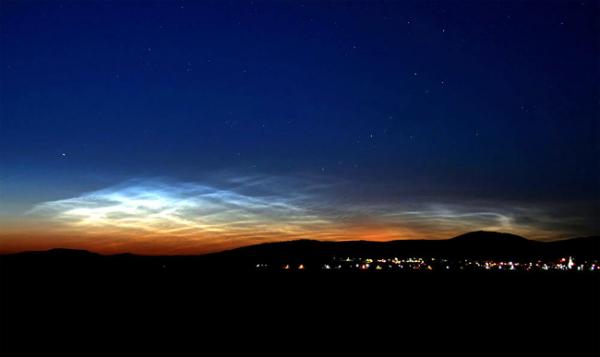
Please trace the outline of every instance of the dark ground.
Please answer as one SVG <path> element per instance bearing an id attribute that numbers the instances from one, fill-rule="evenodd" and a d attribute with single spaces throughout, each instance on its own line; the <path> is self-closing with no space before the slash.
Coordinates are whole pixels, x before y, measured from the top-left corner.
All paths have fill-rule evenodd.
<path id="1" fill-rule="evenodd" d="M 489 354 L 598 355 L 600 351 L 600 275 L 592 273 L 498 273 L 423 273 L 339 272 L 221 273 L 204 269 L 141 268 L 104 264 L 90 266 L 71 263 L 58 266 L 42 261 L 16 264 L 3 258 L 0 262 L 0 351 L 2 355 L 23 354 L 230 354 L 315 354 L 328 353 L 351 354 Z"/>

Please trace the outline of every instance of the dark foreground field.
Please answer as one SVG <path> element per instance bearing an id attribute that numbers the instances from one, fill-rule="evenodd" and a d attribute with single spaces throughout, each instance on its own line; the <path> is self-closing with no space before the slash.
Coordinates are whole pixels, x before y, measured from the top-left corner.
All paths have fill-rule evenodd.
<path id="1" fill-rule="evenodd" d="M 109 266 L 80 267 L 76 265 L 54 266 L 50 264 L 14 264 L 4 260 L 0 266 L 1 330 L 0 351 L 2 355 L 21 354 L 204 354 L 313 354 L 330 353 L 371 355 L 381 353 L 406 354 L 523 354 L 592 355 L 600 353 L 600 310 L 599 275 L 591 273 L 395 273 L 361 272 L 223 273 L 208 270 L 178 269 L 143 269 Z"/>

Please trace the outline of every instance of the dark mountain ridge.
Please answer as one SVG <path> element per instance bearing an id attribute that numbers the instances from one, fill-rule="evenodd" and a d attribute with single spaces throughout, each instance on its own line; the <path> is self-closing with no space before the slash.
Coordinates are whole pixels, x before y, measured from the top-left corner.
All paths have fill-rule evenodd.
<path id="1" fill-rule="evenodd" d="M 569 256 L 579 259 L 600 259 L 600 236 L 584 237 L 548 242 L 534 241 L 514 234 L 481 231 L 467 233 L 447 240 L 398 240 L 385 242 L 363 241 L 347 241 L 335 242 L 304 239 L 299 240 L 258 244 L 210 254 L 191 256 L 146 256 L 130 254 L 102 255 L 83 250 L 55 249 L 44 251 L 27 252 L 5 255 L 1 257 L 34 257 L 43 256 L 49 259 L 65 261 L 78 260 L 96 261 L 98 258 L 109 259 L 116 262 L 136 260 L 140 262 L 147 261 L 176 262 L 181 264 L 205 262 L 212 264 L 223 264 L 232 265 L 256 263 L 292 263 L 305 262 L 309 263 L 320 262 L 331 258 L 356 257 L 388 258 L 395 257 L 436 257 L 454 259 L 511 259 L 515 260 L 554 259 Z"/>

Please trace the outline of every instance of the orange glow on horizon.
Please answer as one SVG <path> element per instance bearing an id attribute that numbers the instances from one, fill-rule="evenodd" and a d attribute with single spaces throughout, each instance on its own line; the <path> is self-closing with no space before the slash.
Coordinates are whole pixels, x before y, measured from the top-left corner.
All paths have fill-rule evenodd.
<path id="1" fill-rule="evenodd" d="M 561 232 L 545 231 L 532 226 L 517 226 L 510 215 L 482 210 L 463 212 L 466 208 L 438 205 L 417 210 L 391 205 L 352 205 L 334 204 L 300 191 L 257 195 L 246 194 L 242 188 L 225 190 L 195 183 L 167 183 L 160 181 L 134 181 L 69 198 L 37 204 L 25 215 L 18 217 L 0 217 L 0 253 L 61 248 L 83 249 L 108 254 L 125 252 L 150 255 L 171 254 L 201 254 L 261 243 L 305 239 L 328 241 L 351 241 L 355 240 L 386 241 L 406 239 L 446 239 L 469 231 L 480 230 L 504 231 L 532 238 L 558 238 Z"/>

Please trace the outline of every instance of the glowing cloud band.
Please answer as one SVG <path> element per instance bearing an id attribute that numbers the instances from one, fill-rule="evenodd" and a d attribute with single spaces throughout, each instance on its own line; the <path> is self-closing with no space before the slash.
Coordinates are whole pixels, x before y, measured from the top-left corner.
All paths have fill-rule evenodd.
<path id="1" fill-rule="evenodd" d="M 305 238 L 325 240 L 387 240 L 411 238 L 447 238 L 466 231 L 483 229 L 512 232 L 530 237 L 549 237 L 557 235 L 557 229 L 551 227 L 552 217 L 530 208 L 510 208 L 496 203 L 488 205 L 476 204 L 444 204 L 413 201 L 403 205 L 396 203 L 365 203 L 355 196 L 341 201 L 337 192 L 334 200 L 328 195 L 333 187 L 322 183 L 274 177 L 241 178 L 219 181 L 228 187 L 220 188 L 206 184 L 151 179 L 131 180 L 122 184 L 83 194 L 76 197 L 40 203 L 29 212 L 29 216 L 48 223 L 48 230 L 55 235 L 69 235 L 84 248 L 94 241 L 98 250 L 110 246 L 113 250 L 130 251 L 152 251 L 169 248 L 173 252 L 201 252 L 262 242 Z"/>

